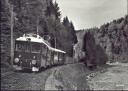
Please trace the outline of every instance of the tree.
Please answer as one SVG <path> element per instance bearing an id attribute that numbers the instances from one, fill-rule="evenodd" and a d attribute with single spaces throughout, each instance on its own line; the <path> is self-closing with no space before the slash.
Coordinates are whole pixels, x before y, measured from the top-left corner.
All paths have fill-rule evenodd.
<path id="1" fill-rule="evenodd" d="M 56 17 L 54 18 L 60 20 L 61 16 L 61 14 L 57 1 L 56 3 L 56 0 L 54 4 L 52 0 L 50 0 L 49 5 L 47 1 L 47 7 L 45 13 L 46 16 L 51 17 L 49 16 L 53 15 Z"/>
<path id="2" fill-rule="evenodd" d="M 73 24 L 71 20 L 70 25 L 71 31 L 73 38 L 73 43 L 76 44 L 78 42 L 75 29 Z"/>
<path id="3" fill-rule="evenodd" d="M 55 0 L 54 6 L 53 10 L 54 8 L 54 12 L 56 19 L 59 19 L 59 21 L 61 17 L 61 13 L 57 2 Z"/>
<path id="4" fill-rule="evenodd" d="M 69 25 L 69 20 L 67 16 L 63 18 L 63 22 L 62 22 L 65 27 L 68 27 Z"/>
<path id="5" fill-rule="evenodd" d="M 49 1 L 51 2 L 49 2 L 46 0 L 47 4 L 47 7 L 45 11 L 45 15 L 49 17 L 50 17 L 53 10 L 53 4 L 52 0 Z"/>

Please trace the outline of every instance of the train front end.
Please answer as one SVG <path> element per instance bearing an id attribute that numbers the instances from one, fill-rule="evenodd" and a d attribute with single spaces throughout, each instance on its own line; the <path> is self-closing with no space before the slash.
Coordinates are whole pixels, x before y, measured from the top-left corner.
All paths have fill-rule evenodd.
<path id="1" fill-rule="evenodd" d="M 15 43 L 15 49 L 14 53 L 13 68 L 16 70 L 23 70 L 28 69 L 32 71 L 39 71 L 40 65 L 41 67 L 40 62 L 40 55 L 41 51 L 40 47 L 41 49 L 41 44 L 39 43 L 33 42 L 29 39 L 31 38 L 27 38 L 27 39 L 26 41 L 16 40 Z"/>

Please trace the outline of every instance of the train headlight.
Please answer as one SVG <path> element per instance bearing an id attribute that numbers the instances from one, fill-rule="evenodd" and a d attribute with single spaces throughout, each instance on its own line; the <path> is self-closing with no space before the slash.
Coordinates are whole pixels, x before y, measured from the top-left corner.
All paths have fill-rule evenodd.
<path id="1" fill-rule="evenodd" d="M 32 60 L 32 64 L 36 64 L 36 60 Z"/>
<path id="2" fill-rule="evenodd" d="M 34 59 L 37 57 L 33 56 L 33 60 Z"/>
<path id="3" fill-rule="evenodd" d="M 19 57 L 20 59 L 21 55 L 20 53 Z"/>
<path id="4" fill-rule="evenodd" d="M 17 63 L 19 62 L 19 58 L 15 58 L 14 62 Z"/>

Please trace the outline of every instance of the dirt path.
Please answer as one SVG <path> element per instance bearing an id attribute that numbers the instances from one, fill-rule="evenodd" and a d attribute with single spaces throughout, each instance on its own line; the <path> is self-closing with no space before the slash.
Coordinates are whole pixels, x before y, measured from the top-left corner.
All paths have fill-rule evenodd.
<path id="1" fill-rule="evenodd" d="M 114 64 L 109 64 L 112 66 L 108 68 L 106 72 L 99 74 L 98 73 L 95 77 L 88 81 L 91 89 L 96 90 L 128 90 L 128 62 L 127 64 L 125 63 L 112 63 Z"/>
<path id="2" fill-rule="evenodd" d="M 55 68 L 57 69 L 54 69 L 52 73 L 48 78 L 45 83 L 45 90 L 62 90 L 63 89 L 63 85 L 62 82 L 61 82 L 57 80 L 56 80 L 55 76 L 57 71 L 59 71 L 59 68 Z"/>
<path id="3" fill-rule="evenodd" d="M 86 77 L 87 74 L 86 71 L 84 64 L 69 64 L 64 66 L 58 67 L 52 71 L 52 73 L 47 79 L 45 85 L 45 90 L 85 90 L 89 89 L 87 84 Z"/>

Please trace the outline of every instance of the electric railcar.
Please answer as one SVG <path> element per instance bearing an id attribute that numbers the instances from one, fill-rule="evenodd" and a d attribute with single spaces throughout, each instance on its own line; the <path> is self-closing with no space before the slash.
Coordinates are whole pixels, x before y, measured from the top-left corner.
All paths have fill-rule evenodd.
<path id="1" fill-rule="evenodd" d="M 15 42 L 14 57 L 13 66 L 16 70 L 20 70 L 29 69 L 33 71 L 39 71 L 41 67 L 47 68 L 49 66 L 55 65 L 64 64 L 65 60 L 65 56 L 66 52 L 63 51 L 52 47 L 50 45 L 48 42 L 38 35 L 34 34 L 32 35 L 26 34 L 28 35 L 23 35 L 23 37 L 21 37 L 17 38 Z"/>

